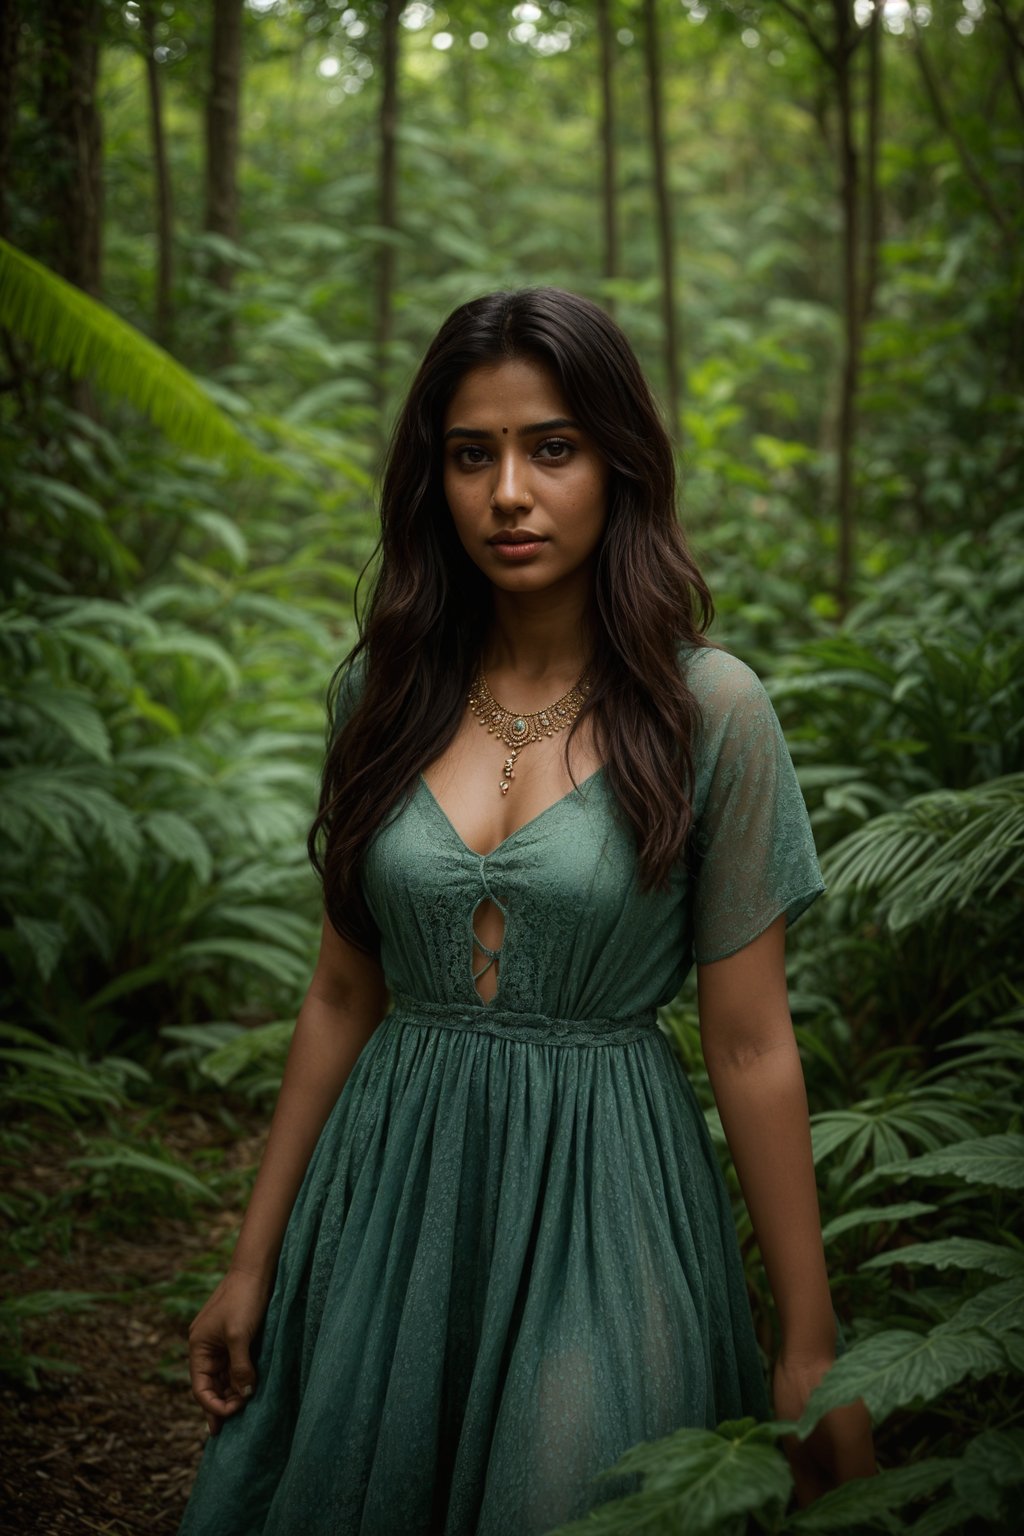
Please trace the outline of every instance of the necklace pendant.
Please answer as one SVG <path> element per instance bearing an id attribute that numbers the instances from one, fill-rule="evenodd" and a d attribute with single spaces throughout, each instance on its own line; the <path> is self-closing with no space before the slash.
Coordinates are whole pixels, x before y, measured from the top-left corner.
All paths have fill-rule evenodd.
<path id="1" fill-rule="evenodd" d="M 488 733 L 503 741 L 511 749 L 504 763 L 504 772 L 499 784 L 501 795 L 506 796 L 514 776 L 514 764 L 523 746 L 553 735 L 571 725 L 580 713 L 590 689 L 590 680 L 586 671 L 568 692 L 552 704 L 536 712 L 515 713 L 500 706 L 489 691 L 484 673 L 480 671 L 468 696 L 471 710 L 481 726 L 486 725 Z"/>

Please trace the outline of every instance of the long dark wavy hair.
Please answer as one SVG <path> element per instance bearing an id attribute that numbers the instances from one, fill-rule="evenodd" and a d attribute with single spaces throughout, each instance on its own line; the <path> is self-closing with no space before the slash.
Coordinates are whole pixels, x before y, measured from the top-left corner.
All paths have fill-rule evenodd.
<path id="1" fill-rule="evenodd" d="M 370 838 L 393 807 L 397 815 L 416 788 L 418 773 L 442 753 L 457 731 L 489 627 L 492 587 L 459 541 L 443 489 L 442 425 L 448 404 L 466 371 L 510 359 L 536 360 L 552 370 L 573 413 L 609 462 L 607 519 L 596 554 L 591 690 L 568 736 L 590 715 L 605 765 L 605 778 L 635 836 L 641 887 L 666 889 L 673 866 L 687 851 L 693 784 L 691 745 L 700 714 L 677 658 L 681 644 L 700 645 L 714 612 L 710 593 L 691 556 L 678 520 L 673 449 L 641 367 L 623 331 L 596 303 L 552 286 L 488 293 L 452 311 L 426 352 L 393 430 L 385 458 L 381 495 L 378 571 L 364 617 L 357 614 L 358 640 L 334 673 L 328 692 L 332 728 L 322 776 L 319 808 L 308 837 L 309 857 L 323 884 L 325 910 L 337 932 L 368 953 L 379 954 L 379 934 L 362 894 L 358 868 Z"/>

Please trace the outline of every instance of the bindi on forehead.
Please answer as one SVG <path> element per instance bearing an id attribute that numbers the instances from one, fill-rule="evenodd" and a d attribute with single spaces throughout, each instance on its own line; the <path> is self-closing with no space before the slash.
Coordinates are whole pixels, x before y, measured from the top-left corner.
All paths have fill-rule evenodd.
<path id="1" fill-rule="evenodd" d="M 507 426 L 503 426 L 502 429 L 503 434 L 507 435 L 508 431 L 508 430 Z"/>

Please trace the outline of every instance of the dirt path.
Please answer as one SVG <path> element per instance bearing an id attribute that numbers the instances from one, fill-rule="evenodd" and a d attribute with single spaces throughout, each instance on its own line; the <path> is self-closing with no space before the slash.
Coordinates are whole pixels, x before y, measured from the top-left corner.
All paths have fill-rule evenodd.
<path id="1" fill-rule="evenodd" d="M 189 1393 L 187 1365 L 187 1317 L 176 1317 L 147 1289 L 198 1263 L 236 1230 L 242 1212 L 211 1207 L 197 1223 L 162 1218 L 134 1237 L 98 1236 L 85 1219 L 74 1225 L 69 1254 L 44 1251 L 35 1267 L 5 1272 L 2 1289 L 7 1297 L 43 1290 L 138 1291 L 138 1295 L 84 1312 L 57 1312 L 23 1323 L 22 1348 L 27 1352 L 63 1358 L 80 1368 L 75 1374 L 40 1373 L 40 1388 L 34 1392 L 4 1380 L 0 1390 L 0 1429 L 4 1450 L 0 1479 L 4 1531 L 20 1536 L 81 1536 L 98 1531 L 114 1536 L 175 1536 L 207 1433 L 204 1417 Z M 225 1169 L 255 1168 L 263 1148 L 270 1113 L 234 1108 L 243 1128 L 240 1135 L 190 1109 L 177 1110 L 160 1123 L 161 1140 L 184 1162 L 203 1151 L 220 1151 Z M 65 1161 L 78 1151 L 73 1134 L 41 1122 L 17 1127 L 29 1139 L 16 1167 L 5 1169 L 4 1183 L 12 1192 L 57 1195 L 78 1183 Z"/>

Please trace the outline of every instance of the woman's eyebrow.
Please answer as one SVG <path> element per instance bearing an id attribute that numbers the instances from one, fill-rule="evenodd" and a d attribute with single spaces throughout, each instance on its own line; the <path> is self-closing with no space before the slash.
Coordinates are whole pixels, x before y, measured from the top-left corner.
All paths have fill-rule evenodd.
<path id="1" fill-rule="evenodd" d="M 525 425 L 517 429 L 517 435 L 521 437 L 555 429 L 578 428 L 579 424 L 574 420 L 567 418 L 555 418 L 548 421 Z M 485 430 L 455 426 L 445 433 L 443 442 L 455 437 L 463 437 L 481 440 L 490 440 L 496 437 L 495 433 Z"/>

